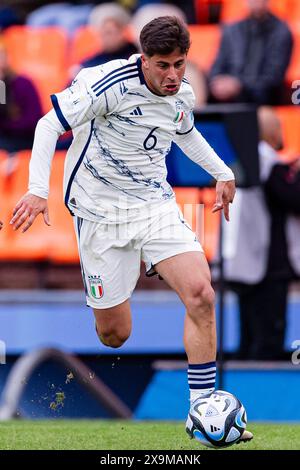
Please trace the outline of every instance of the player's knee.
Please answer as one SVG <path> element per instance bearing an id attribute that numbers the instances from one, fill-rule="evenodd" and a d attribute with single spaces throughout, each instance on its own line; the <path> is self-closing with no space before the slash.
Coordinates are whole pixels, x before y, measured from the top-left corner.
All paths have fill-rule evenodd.
<path id="1" fill-rule="evenodd" d="M 126 338 L 123 336 L 115 335 L 111 335 L 109 336 L 101 336 L 100 338 L 101 340 L 104 345 L 113 348 L 118 348 L 122 346 L 128 338 L 127 336 Z"/>
<path id="2" fill-rule="evenodd" d="M 98 328 L 98 335 L 101 342 L 106 346 L 114 348 L 118 348 L 122 346 L 130 336 L 130 331 L 121 330 L 123 331 L 121 331 L 110 328 L 100 328 L 100 332 Z"/>
<path id="3" fill-rule="evenodd" d="M 215 294 L 210 282 L 206 281 L 208 282 L 203 282 L 193 285 L 190 289 L 186 297 L 186 301 L 185 303 L 188 311 L 193 312 L 201 310 L 202 312 L 211 313 L 213 312 L 215 300 Z"/>

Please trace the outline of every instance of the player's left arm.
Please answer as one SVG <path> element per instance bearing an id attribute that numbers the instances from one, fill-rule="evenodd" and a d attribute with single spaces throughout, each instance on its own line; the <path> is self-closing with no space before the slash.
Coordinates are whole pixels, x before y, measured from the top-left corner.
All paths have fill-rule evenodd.
<path id="1" fill-rule="evenodd" d="M 217 180 L 216 189 L 216 201 L 211 212 L 216 212 L 220 210 L 224 210 L 224 215 L 227 221 L 229 221 L 229 204 L 233 201 L 235 193 L 235 178 L 232 171 L 216 153 L 200 133 L 193 125 L 191 120 L 191 128 L 186 131 L 183 129 L 176 133 L 175 142 L 189 158 L 203 168 Z"/>

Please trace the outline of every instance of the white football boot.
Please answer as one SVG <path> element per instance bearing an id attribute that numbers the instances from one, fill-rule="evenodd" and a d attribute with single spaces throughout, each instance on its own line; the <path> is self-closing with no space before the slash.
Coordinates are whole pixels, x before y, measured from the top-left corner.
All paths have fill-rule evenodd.
<path id="1" fill-rule="evenodd" d="M 244 431 L 241 437 L 238 441 L 237 444 L 243 442 L 249 442 L 254 438 L 253 433 L 249 432 L 251 431 L 244 430 Z"/>

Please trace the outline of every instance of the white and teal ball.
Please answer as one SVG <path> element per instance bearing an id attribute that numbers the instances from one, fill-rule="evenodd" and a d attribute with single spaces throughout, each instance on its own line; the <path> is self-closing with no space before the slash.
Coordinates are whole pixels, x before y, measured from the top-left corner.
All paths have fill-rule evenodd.
<path id="1" fill-rule="evenodd" d="M 199 441 L 204 445 L 209 447 L 218 448 L 230 446 L 238 441 L 246 427 L 247 422 L 247 418 L 245 409 L 241 402 L 232 394 L 225 391 L 218 390 L 210 394 L 204 395 L 193 402 L 188 417 L 186 430 L 189 435 Z"/>

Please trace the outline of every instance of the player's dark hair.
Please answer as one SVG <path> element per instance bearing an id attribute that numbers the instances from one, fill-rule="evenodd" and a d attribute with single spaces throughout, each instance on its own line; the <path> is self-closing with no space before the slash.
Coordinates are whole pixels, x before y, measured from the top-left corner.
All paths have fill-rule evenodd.
<path id="1" fill-rule="evenodd" d="M 163 55 L 167 55 L 171 53 L 176 49 L 179 48 L 181 53 L 183 54 L 187 53 L 190 47 L 190 34 L 185 24 L 178 18 L 174 16 L 163 16 L 156 18 L 145 25 L 142 30 L 140 36 L 140 42 L 143 53 L 150 57 L 156 54 Z"/>

